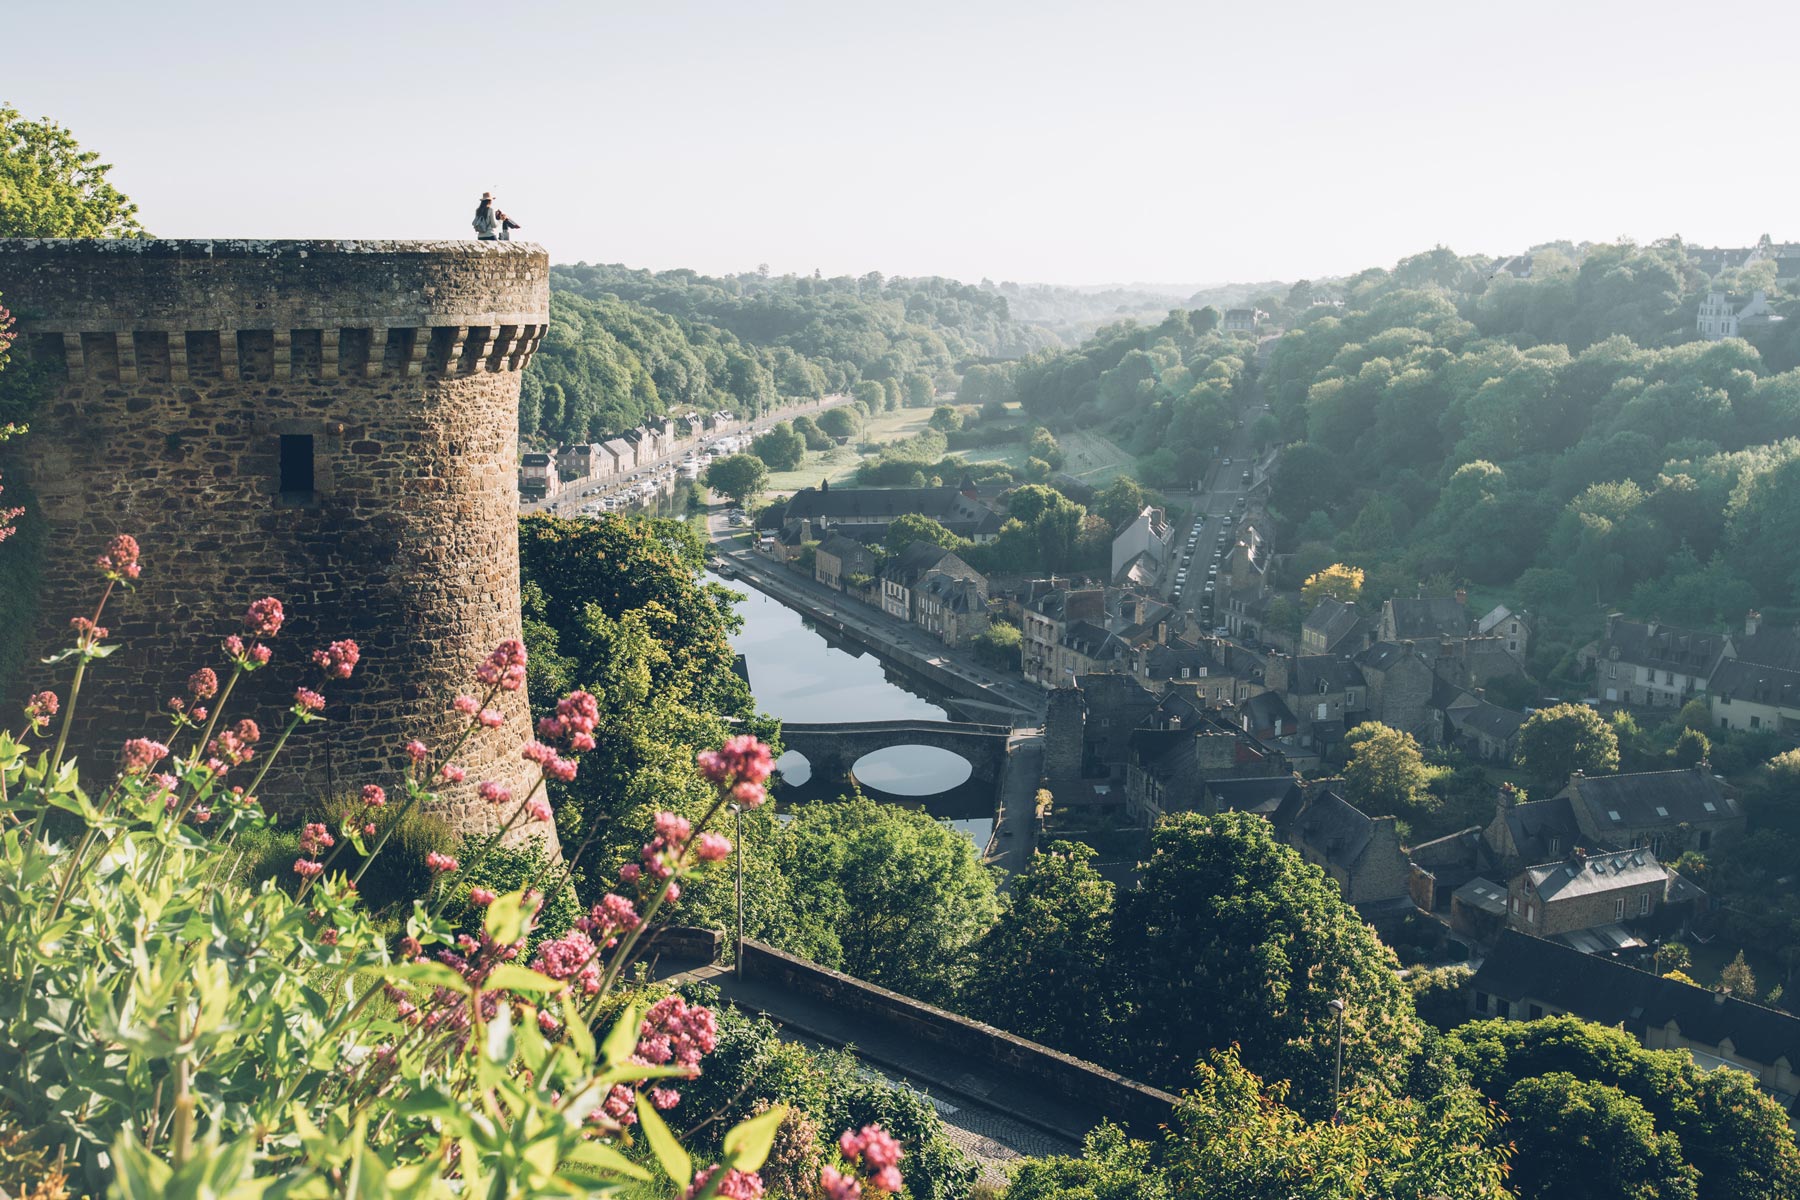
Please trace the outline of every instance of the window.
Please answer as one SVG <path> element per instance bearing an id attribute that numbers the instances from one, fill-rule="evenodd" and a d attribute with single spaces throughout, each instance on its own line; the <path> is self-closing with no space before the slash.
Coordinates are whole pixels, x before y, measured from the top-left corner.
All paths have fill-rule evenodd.
<path id="1" fill-rule="evenodd" d="M 1662 854 L 1662 845 L 1663 839 L 1661 835 L 1655 835 L 1651 837 L 1650 845 L 1653 855 L 1660 859 Z"/>
<path id="2" fill-rule="evenodd" d="M 1496 1003 L 1496 1012 L 1499 1017 L 1510 1019 L 1512 1015 L 1512 1002 L 1502 998 L 1497 998 Z"/>
<path id="3" fill-rule="evenodd" d="M 1615 898 L 1615 920 L 1623 919 L 1625 915 L 1626 902 L 1623 897 Z"/>
<path id="4" fill-rule="evenodd" d="M 1528 1013 L 1531 1020 L 1537 1020 L 1542 1019 L 1544 1015 L 1544 1011 L 1541 1005 L 1533 1003 L 1528 1006 Z"/>
<path id="5" fill-rule="evenodd" d="M 1477 1011 L 1486 1014 L 1489 1010 L 1489 996 L 1484 992 L 1480 991 L 1476 991 L 1474 995 L 1474 1003 Z"/>
<path id="6" fill-rule="evenodd" d="M 1728 694 L 1724 694 L 1717 697 L 1718 704 L 1723 707 L 1728 707 L 1731 703 L 1731 698 Z"/>
<path id="7" fill-rule="evenodd" d="M 1664 671 L 1663 676 L 1663 683 L 1666 685 L 1672 685 L 1674 681 L 1672 672 Z"/>
<path id="8" fill-rule="evenodd" d="M 1514 896 L 1509 899 L 1511 910 L 1514 914 L 1520 913 L 1520 902 L 1518 897 Z"/>
<path id="9" fill-rule="evenodd" d="M 1560 837 L 1553 836 L 1548 839 L 1548 853 L 1552 856 L 1556 856 L 1560 854 Z"/>
<path id="10" fill-rule="evenodd" d="M 1645 892 L 1640 895 L 1639 915 L 1644 915 L 1649 913 L 1651 904 L 1651 897 L 1649 893 Z"/>
<path id="11" fill-rule="evenodd" d="M 1749 725 L 1752 730 L 1761 729 L 1761 721 L 1759 716 L 1753 715 L 1749 719 Z"/>
<path id="12" fill-rule="evenodd" d="M 309 494 L 315 490 L 314 471 L 314 439 L 312 434 L 281 434 L 279 438 L 279 491 L 285 494 Z"/>
<path id="13" fill-rule="evenodd" d="M 1525 913 L 1526 919 L 1529 924 L 1536 924 L 1537 909 L 1534 903 L 1527 901 L 1525 908 Z"/>
<path id="14" fill-rule="evenodd" d="M 1697 848 L 1702 851 L 1709 850 L 1712 839 L 1712 832 L 1703 830 L 1699 832 L 1698 837 Z"/>

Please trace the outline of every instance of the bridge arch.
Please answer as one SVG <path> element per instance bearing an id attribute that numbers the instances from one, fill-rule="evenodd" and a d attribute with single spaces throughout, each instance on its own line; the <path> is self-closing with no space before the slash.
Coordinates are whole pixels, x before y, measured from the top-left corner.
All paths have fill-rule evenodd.
<path id="1" fill-rule="evenodd" d="M 1005 766 L 1012 730 L 1008 725 L 902 720 L 881 722 L 783 723 L 781 737 L 785 749 L 803 755 L 812 768 L 812 778 L 819 782 L 834 782 L 847 779 L 856 763 L 875 751 L 902 746 L 928 746 L 950 751 L 969 762 L 972 780 L 991 786 L 997 784 Z"/>

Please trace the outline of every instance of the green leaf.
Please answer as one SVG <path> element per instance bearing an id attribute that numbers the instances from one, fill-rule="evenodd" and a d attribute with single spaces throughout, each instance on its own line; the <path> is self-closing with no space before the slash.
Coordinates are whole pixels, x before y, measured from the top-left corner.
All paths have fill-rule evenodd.
<path id="1" fill-rule="evenodd" d="M 495 1064 L 511 1064 L 517 1044 L 513 1035 L 511 1005 L 500 1003 L 493 1019 L 486 1026 L 485 1050 L 488 1059 Z"/>
<path id="2" fill-rule="evenodd" d="M 586 1020 L 571 995 L 565 994 L 561 1003 L 565 1028 L 570 1044 L 579 1055 L 582 1063 L 591 1064 L 594 1060 L 596 1052 L 595 1042 Z"/>
<path id="3" fill-rule="evenodd" d="M 685 1188 L 692 1182 L 693 1172 L 691 1160 L 661 1117 L 646 1093 L 639 1092 L 636 1097 L 636 1105 L 641 1125 L 652 1150 L 667 1176 L 679 1187 Z"/>
<path id="4" fill-rule="evenodd" d="M 583 1140 L 565 1156 L 564 1162 L 591 1166 L 603 1171 L 621 1175 L 634 1180 L 649 1181 L 652 1177 L 650 1173 L 612 1147 L 602 1142 Z"/>
<path id="5" fill-rule="evenodd" d="M 608 1067 L 627 1061 L 635 1051 L 640 1034 L 641 1010 L 637 1003 L 632 1003 L 622 1012 L 601 1046 L 601 1059 Z"/>
<path id="6" fill-rule="evenodd" d="M 493 968 L 483 986 L 485 991 L 502 989 L 537 994 L 562 991 L 568 986 L 566 982 L 553 979 L 537 971 L 511 963 L 502 963 Z"/>
<path id="7" fill-rule="evenodd" d="M 724 1150 L 730 1167 L 746 1172 L 758 1170 L 766 1160 L 779 1126 L 788 1111 L 785 1106 L 775 1105 L 766 1112 L 742 1122 L 727 1133 L 724 1139 Z"/>
<path id="8" fill-rule="evenodd" d="M 509 945 L 522 938 L 525 927 L 526 915 L 522 891 L 509 893 L 495 900 L 488 908 L 484 918 L 484 929 L 494 942 L 501 945 Z"/>

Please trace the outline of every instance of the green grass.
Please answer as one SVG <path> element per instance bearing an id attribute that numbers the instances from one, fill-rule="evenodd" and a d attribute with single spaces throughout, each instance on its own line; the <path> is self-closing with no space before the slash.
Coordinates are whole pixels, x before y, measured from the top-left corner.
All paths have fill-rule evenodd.
<path id="1" fill-rule="evenodd" d="M 1065 455 L 1064 471 L 1097 488 L 1104 487 L 1123 474 L 1136 474 L 1136 458 L 1099 432 L 1083 430 L 1062 435 L 1057 439 Z"/>

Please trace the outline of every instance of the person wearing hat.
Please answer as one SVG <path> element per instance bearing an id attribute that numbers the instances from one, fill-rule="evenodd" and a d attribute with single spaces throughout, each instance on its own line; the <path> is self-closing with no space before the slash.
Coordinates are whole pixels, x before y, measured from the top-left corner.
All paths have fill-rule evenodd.
<path id="1" fill-rule="evenodd" d="M 472 224 L 479 240 L 498 240 L 498 223 L 493 206 L 493 198 L 491 192 L 484 192 L 477 207 Z"/>

